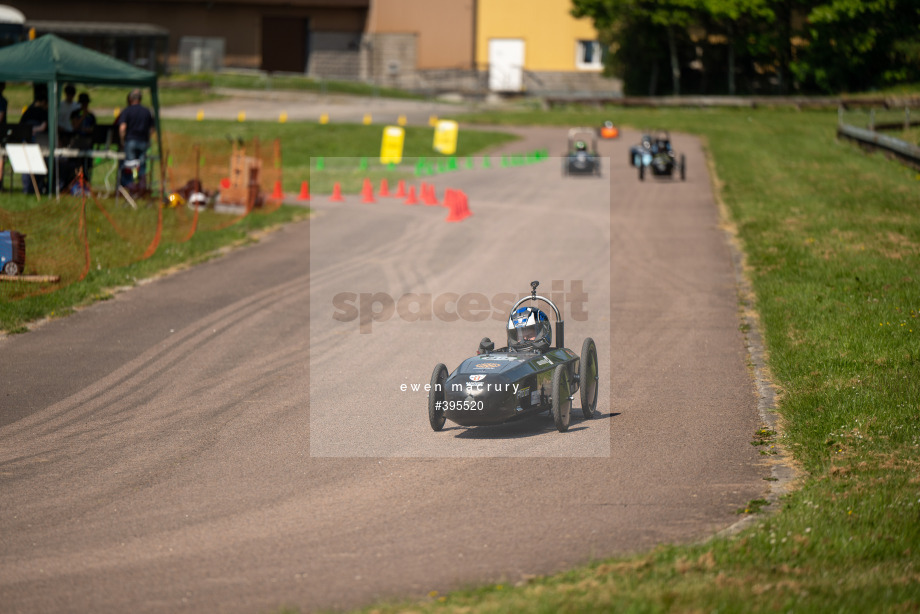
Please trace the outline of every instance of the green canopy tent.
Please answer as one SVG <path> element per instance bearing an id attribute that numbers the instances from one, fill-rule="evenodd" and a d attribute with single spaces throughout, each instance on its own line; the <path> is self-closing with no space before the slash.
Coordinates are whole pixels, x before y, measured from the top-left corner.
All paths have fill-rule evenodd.
<path id="1" fill-rule="evenodd" d="M 58 107 L 61 93 L 60 82 L 71 82 L 87 84 L 118 85 L 150 88 L 156 130 L 159 139 L 160 131 L 157 73 L 138 68 L 109 56 L 72 43 L 51 34 L 47 34 L 36 39 L 0 48 L 0 81 L 27 81 L 46 84 L 49 98 L 49 156 L 48 161 L 49 185 L 54 185 L 54 167 L 53 160 L 57 137 L 56 131 Z M 162 147 L 160 147 L 160 168 L 162 169 Z"/>

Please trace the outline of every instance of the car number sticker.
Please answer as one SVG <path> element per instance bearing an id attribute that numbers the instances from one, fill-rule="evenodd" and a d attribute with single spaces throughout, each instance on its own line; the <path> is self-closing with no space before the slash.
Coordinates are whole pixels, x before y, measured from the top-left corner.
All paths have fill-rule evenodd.
<path id="1" fill-rule="evenodd" d="M 500 363 L 479 363 L 474 366 L 474 368 L 479 369 L 493 369 L 502 367 Z"/>
<path id="2" fill-rule="evenodd" d="M 541 365 L 551 365 L 553 364 L 552 360 L 548 357 L 545 356 L 540 359 L 536 361 L 536 364 Z"/>
<path id="3" fill-rule="evenodd" d="M 518 398 L 526 398 L 530 392 L 529 387 L 521 388 L 518 392 Z"/>
<path id="4" fill-rule="evenodd" d="M 472 381 L 476 381 L 476 382 L 480 381 L 486 377 L 486 374 L 473 374 L 475 375 L 470 375 L 469 379 Z"/>

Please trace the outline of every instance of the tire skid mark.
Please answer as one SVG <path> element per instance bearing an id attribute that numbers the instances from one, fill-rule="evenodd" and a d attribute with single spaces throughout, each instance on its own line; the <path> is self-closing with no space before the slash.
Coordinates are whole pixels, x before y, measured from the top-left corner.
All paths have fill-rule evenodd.
<path id="1" fill-rule="evenodd" d="M 306 278 L 299 278 L 280 286 L 266 290 L 230 305 L 180 330 L 112 373 L 67 398 L 43 410 L 16 422 L 4 429 L 4 439 L 13 440 L 23 432 L 30 431 L 30 438 L 50 433 L 61 426 L 61 419 L 69 418 L 69 422 L 86 418 L 87 412 L 75 414 L 80 408 L 90 406 L 95 399 L 102 397 L 151 368 L 159 368 L 169 363 L 176 354 L 187 353 L 213 335 L 215 330 L 223 331 L 246 318 L 247 314 L 256 313 L 275 302 L 278 294 L 290 294 L 287 290 L 306 284 Z"/>
<path id="2" fill-rule="evenodd" d="M 294 347 L 278 355 L 270 353 L 255 360 L 238 364 L 226 373 L 226 377 L 192 388 L 192 375 L 183 376 L 187 368 L 182 360 L 158 373 L 147 385 L 147 391 L 122 395 L 118 402 L 131 404 L 132 414 L 119 420 L 110 420 L 107 411 L 114 407 L 113 402 L 97 401 L 93 417 L 80 432 L 54 433 L 66 441 L 67 453 L 37 464 L 39 468 L 54 474 L 54 487 L 46 487 L 46 494 L 32 510 L 40 509 L 45 516 L 67 520 L 86 515 L 118 501 L 125 491 L 132 492 L 168 480 L 170 473 L 209 449 L 222 438 L 227 426 L 248 416 L 255 417 L 249 422 L 266 423 L 275 411 L 252 413 L 253 404 L 240 403 L 239 389 L 250 395 L 270 390 L 274 382 L 265 380 L 264 374 L 270 372 L 290 374 L 289 379 L 307 368 L 303 347 Z M 79 490 L 79 505 L 71 500 L 66 507 L 59 505 L 55 497 L 72 497 L 71 486 L 83 481 L 88 474 L 95 477 Z M 34 468 L 20 463 L 15 469 L 26 471 L 33 469 L 28 479 L 35 479 Z M 34 445 L 54 443 L 57 437 L 49 436 Z M 8 482 L 9 493 L 15 488 L 15 479 Z"/>

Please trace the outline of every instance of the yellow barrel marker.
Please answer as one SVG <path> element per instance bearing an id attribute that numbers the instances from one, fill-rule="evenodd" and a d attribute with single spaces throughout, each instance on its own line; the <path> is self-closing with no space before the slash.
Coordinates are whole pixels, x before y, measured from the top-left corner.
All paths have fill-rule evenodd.
<path id="1" fill-rule="evenodd" d="M 388 126 L 384 128 L 382 139 L 380 155 L 380 161 L 382 165 L 395 164 L 400 164 L 402 160 L 404 143 L 404 129 L 398 126 Z"/>
<path id="2" fill-rule="evenodd" d="M 458 125 L 456 121 L 450 120 L 442 120 L 437 122 L 434 135 L 433 146 L 434 150 L 446 155 L 453 155 L 456 151 L 458 136 Z"/>

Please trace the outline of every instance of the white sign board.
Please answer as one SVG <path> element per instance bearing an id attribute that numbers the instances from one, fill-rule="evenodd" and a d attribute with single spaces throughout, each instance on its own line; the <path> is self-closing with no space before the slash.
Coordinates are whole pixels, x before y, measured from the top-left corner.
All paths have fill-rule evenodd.
<path id="1" fill-rule="evenodd" d="M 46 175 L 48 171 L 39 145 L 35 144 L 6 144 L 6 153 L 10 160 L 14 172 L 19 174 L 30 175 Z"/>

